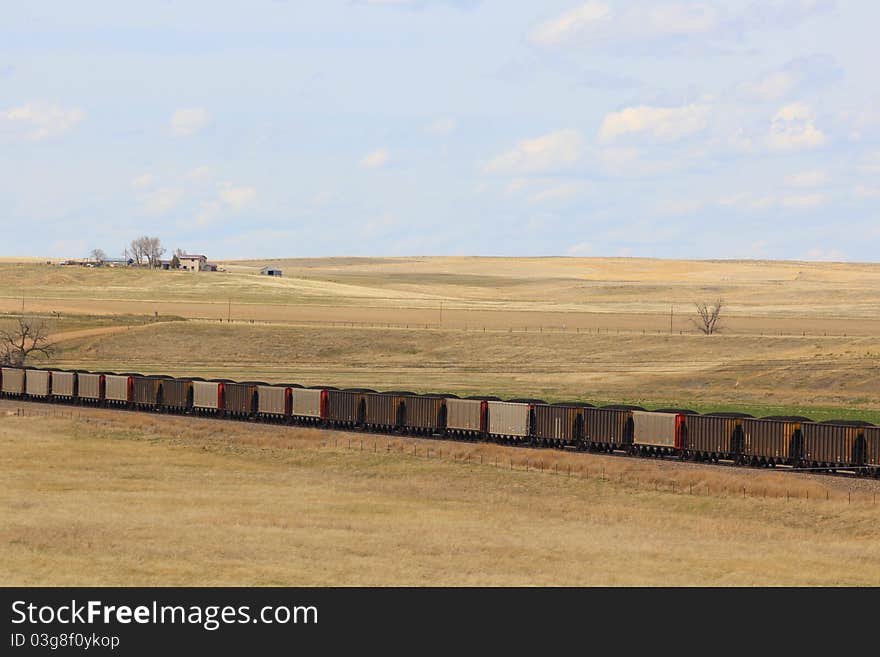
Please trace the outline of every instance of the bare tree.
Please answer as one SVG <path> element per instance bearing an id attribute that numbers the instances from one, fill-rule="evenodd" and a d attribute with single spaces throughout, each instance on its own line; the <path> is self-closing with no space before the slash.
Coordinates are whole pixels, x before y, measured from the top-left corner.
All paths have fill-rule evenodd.
<path id="1" fill-rule="evenodd" d="M 93 249 L 89 255 L 90 258 L 98 262 L 104 262 L 107 258 L 106 253 L 101 249 Z"/>
<path id="2" fill-rule="evenodd" d="M 167 250 L 162 246 L 159 237 L 147 237 L 145 242 L 146 246 L 145 254 L 150 268 L 155 268 L 161 265 L 161 258 Z"/>
<path id="3" fill-rule="evenodd" d="M 159 266 L 161 258 L 166 250 L 161 244 L 161 240 L 157 237 L 141 236 L 131 241 L 130 246 L 130 250 L 135 264 L 139 267 L 146 265 L 152 268 Z"/>
<path id="4" fill-rule="evenodd" d="M 698 318 L 692 318 L 693 324 L 703 333 L 707 335 L 711 335 L 719 331 L 721 327 L 718 323 L 724 306 L 724 299 L 718 298 L 712 305 L 704 302 L 695 302 Z"/>
<path id="5" fill-rule="evenodd" d="M 129 247 L 132 259 L 135 265 L 139 267 L 143 266 L 146 254 L 146 237 L 142 236 L 132 240 Z"/>
<path id="6" fill-rule="evenodd" d="M 39 353 L 48 358 L 55 353 L 55 345 L 49 341 L 49 325 L 42 320 L 20 317 L 17 321 L 19 325 L 11 330 L 0 330 L 0 363 L 15 366 L 22 366 L 32 353 Z"/>

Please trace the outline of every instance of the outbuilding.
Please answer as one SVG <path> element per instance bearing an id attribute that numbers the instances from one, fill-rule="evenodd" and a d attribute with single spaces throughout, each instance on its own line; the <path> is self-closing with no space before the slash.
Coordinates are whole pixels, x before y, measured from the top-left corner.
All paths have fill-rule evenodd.
<path id="1" fill-rule="evenodd" d="M 267 267 L 262 268 L 260 272 L 261 275 L 274 276 L 280 277 L 283 276 L 283 270 L 272 267 Z"/>

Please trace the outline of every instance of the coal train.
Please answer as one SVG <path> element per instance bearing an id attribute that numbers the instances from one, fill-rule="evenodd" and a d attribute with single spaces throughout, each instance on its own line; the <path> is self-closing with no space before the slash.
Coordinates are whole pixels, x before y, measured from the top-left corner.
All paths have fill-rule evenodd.
<path id="1" fill-rule="evenodd" d="M 864 476 L 880 477 L 880 427 L 861 421 L 834 420 L 819 422 L 797 416 L 756 418 L 742 413 L 696 413 L 690 410 L 666 408 L 651 410 L 629 405 L 597 406 L 582 402 L 546 403 L 539 399 L 460 398 L 452 394 L 420 394 L 404 391 L 378 392 L 370 389 L 243 382 L 221 379 L 36 368 L 1 367 L 0 394 L 4 398 L 131 409 L 287 424 L 310 424 L 322 427 L 470 440 L 480 440 L 528 446 L 608 452 L 750 466 L 807 468 L 832 472 L 849 471 Z"/>

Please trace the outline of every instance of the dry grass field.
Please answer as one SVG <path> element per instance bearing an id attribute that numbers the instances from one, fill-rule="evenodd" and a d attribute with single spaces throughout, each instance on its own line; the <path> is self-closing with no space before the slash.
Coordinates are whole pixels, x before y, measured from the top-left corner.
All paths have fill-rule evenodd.
<path id="1" fill-rule="evenodd" d="M 338 258 L 224 263 L 227 272 L 207 274 L 119 269 L 88 269 L 41 264 L 0 262 L 0 312 L 18 312 L 24 299 L 26 311 L 99 314 L 168 315 L 197 318 L 295 322 L 386 323 L 496 329 L 539 328 L 668 331 L 671 310 L 674 332 L 689 330 L 694 301 L 724 297 L 729 305 L 726 322 L 729 333 L 877 335 L 880 319 L 880 264 L 731 261 L 684 261 L 608 258 L 434 258 Z M 284 278 L 259 277 L 259 267 L 268 262 L 284 268 Z"/>
<path id="2" fill-rule="evenodd" d="M 763 472 L 592 455 L 544 452 L 541 473 L 533 450 L 327 432 L 316 430 L 15 403 L 0 401 L 0 585 L 880 585 L 880 507 L 873 482 Z M 18 409 L 51 415 L 9 416 Z"/>
<path id="3" fill-rule="evenodd" d="M 0 402 L 0 584 L 879 584 L 877 484 L 866 481 L 569 453 L 348 434 L 160 416 Z M 272 261 L 286 271 L 282 279 L 256 275 L 263 262 L 224 262 L 227 272 L 200 274 L 58 267 L 42 263 L 0 261 L 0 322 L 7 327 L 19 310 L 49 318 L 59 348 L 51 364 L 62 367 L 410 390 L 688 407 L 700 411 L 737 409 L 758 415 L 797 414 L 820 419 L 843 417 L 880 421 L 880 265 L 852 264 L 549 258 L 334 259 Z M 690 327 L 694 299 L 727 299 L 724 332 L 708 338 Z M 73 417 L 9 416 L 2 412 L 23 407 Z"/>

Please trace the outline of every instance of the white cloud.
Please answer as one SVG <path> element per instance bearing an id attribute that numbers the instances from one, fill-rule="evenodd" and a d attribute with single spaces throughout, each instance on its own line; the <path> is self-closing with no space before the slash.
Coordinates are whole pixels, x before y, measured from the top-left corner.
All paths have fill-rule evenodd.
<path id="1" fill-rule="evenodd" d="M 0 112 L 0 128 L 3 123 L 7 124 L 13 134 L 19 133 L 27 139 L 34 141 L 41 141 L 67 132 L 84 119 L 85 115 L 84 111 L 78 108 L 63 108 L 57 105 L 39 102 L 26 104 L 20 107 L 13 107 Z"/>
<path id="2" fill-rule="evenodd" d="M 814 125 L 812 113 L 809 107 L 803 103 L 795 103 L 783 107 L 774 115 L 768 142 L 770 147 L 775 150 L 793 150 L 815 148 L 823 145 L 826 139 L 823 133 Z"/>
<path id="3" fill-rule="evenodd" d="M 723 207 L 755 211 L 762 211 L 774 208 L 780 208 L 792 210 L 809 210 L 823 205 L 827 200 L 827 196 L 821 192 L 802 194 L 778 194 L 754 195 L 747 193 L 741 193 L 720 198 L 717 203 Z"/>
<path id="4" fill-rule="evenodd" d="M 201 181 L 205 180 L 211 176 L 212 171 L 210 167 L 206 165 L 202 165 L 200 166 L 190 169 L 185 175 L 185 179 L 193 181 Z"/>
<path id="5" fill-rule="evenodd" d="M 787 95 L 796 86 L 796 81 L 794 77 L 791 73 L 784 71 L 774 71 L 756 80 L 744 83 L 739 88 L 739 92 L 745 99 L 763 102 L 777 100 Z"/>
<path id="6" fill-rule="evenodd" d="M 385 165 L 389 159 L 389 152 L 384 148 L 380 148 L 366 155 L 361 161 L 361 165 L 367 168 L 379 168 Z"/>
<path id="7" fill-rule="evenodd" d="M 361 231 L 362 237 L 371 237 L 386 231 L 397 223 L 397 219 L 390 212 L 386 212 L 378 217 L 368 221 L 364 225 Z"/>
<path id="8" fill-rule="evenodd" d="M 880 198 L 880 187 L 870 187 L 863 185 L 858 185 L 853 191 L 853 195 L 858 198 Z"/>
<path id="9" fill-rule="evenodd" d="M 221 189 L 218 193 L 220 200 L 234 210 L 240 210 L 251 202 L 256 197 L 256 190 L 252 187 L 234 187 L 228 186 Z"/>
<path id="10" fill-rule="evenodd" d="M 669 50 L 689 42 L 704 46 L 712 46 L 725 41 L 736 44 L 741 42 L 747 33 L 762 29 L 791 27 L 834 5 L 833 0 L 763 0 L 759 3 L 715 3 L 666 1 L 624 2 L 616 3 L 613 8 L 608 4 L 593 0 L 565 12 L 534 27 L 528 35 L 530 42 L 543 47 L 576 46 L 595 49 L 605 47 L 618 48 L 629 54 L 651 53 L 644 46 L 662 44 Z"/>
<path id="11" fill-rule="evenodd" d="M 744 100 L 751 102 L 766 102 L 777 101 L 795 92 L 814 91 L 838 81 L 843 77 L 843 71 L 831 55 L 815 54 L 805 57 L 799 57 L 788 62 L 784 67 L 767 72 L 755 79 L 742 83 L 737 87 L 738 95 Z"/>
<path id="12" fill-rule="evenodd" d="M 427 126 L 426 131 L 432 134 L 443 135 L 448 135 L 454 132 L 458 126 L 456 119 L 449 117 L 442 117 L 433 121 Z"/>
<path id="13" fill-rule="evenodd" d="M 815 208 L 825 203 L 826 199 L 825 195 L 820 193 L 811 193 L 813 194 L 790 195 L 783 196 L 781 200 L 781 204 L 784 208 L 805 210 Z"/>
<path id="14" fill-rule="evenodd" d="M 145 173 L 136 177 L 131 180 L 131 187 L 140 190 L 153 186 L 157 180 L 156 176 L 151 173 Z"/>
<path id="15" fill-rule="evenodd" d="M 534 139 L 521 140 L 514 148 L 492 159 L 483 169 L 488 173 L 533 173 L 569 167 L 581 158 L 583 138 L 578 130 L 568 129 L 550 133 Z"/>
<path id="16" fill-rule="evenodd" d="M 567 249 L 567 254 L 573 256 L 590 254 L 593 250 L 593 245 L 586 242 L 574 244 Z"/>
<path id="17" fill-rule="evenodd" d="M 809 170 L 790 175 L 785 177 L 785 185 L 792 187 L 817 187 L 827 182 L 828 178 L 827 174 L 821 170 Z"/>
<path id="18" fill-rule="evenodd" d="M 841 261 L 845 259 L 845 254 L 837 249 L 832 249 L 826 250 L 820 247 L 816 247 L 806 252 L 803 256 L 804 259 L 811 260 L 834 261 Z"/>
<path id="19" fill-rule="evenodd" d="M 691 214 L 700 210 L 703 206 L 702 201 L 695 199 L 672 199 L 663 201 L 656 206 L 656 210 L 661 214 L 666 215 L 678 215 Z"/>
<path id="20" fill-rule="evenodd" d="M 528 200 L 533 203 L 539 203 L 569 200 L 583 194 L 588 188 L 587 184 L 580 182 L 566 182 L 550 186 L 533 194 Z"/>
<path id="21" fill-rule="evenodd" d="M 196 216 L 196 224 L 200 226 L 206 226 L 213 222 L 220 213 L 222 209 L 222 205 L 220 201 L 216 200 L 212 200 L 208 201 L 202 201 L 200 204 L 200 210 Z"/>
<path id="22" fill-rule="evenodd" d="M 693 104 L 680 107 L 655 107 L 645 106 L 631 107 L 607 114 L 603 120 L 598 133 L 600 141 L 607 143 L 627 134 L 647 133 L 658 140 L 671 141 L 702 131 L 706 126 L 710 107 L 703 105 Z"/>
<path id="23" fill-rule="evenodd" d="M 563 14 L 536 27 L 532 32 L 529 37 L 532 42 L 541 45 L 555 45 L 566 42 L 585 35 L 600 25 L 607 24 L 611 19 L 611 11 L 607 4 L 600 2 L 592 1 L 568 11 Z"/>
<path id="24" fill-rule="evenodd" d="M 210 119 L 210 114 L 205 108 L 178 108 L 172 115 L 170 122 L 172 133 L 176 136 L 190 136 L 195 134 L 204 128 L 208 123 Z"/>
<path id="25" fill-rule="evenodd" d="M 144 211 L 153 215 L 161 215 L 165 214 L 178 205 L 184 196 L 184 190 L 177 188 L 163 187 L 143 195 L 140 199 Z"/>
<path id="26" fill-rule="evenodd" d="M 599 156 L 600 162 L 602 167 L 606 172 L 614 174 L 622 174 L 632 169 L 633 165 L 638 161 L 640 154 L 638 150 L 634 148 L 605 148 L 600 151 Z"/>

